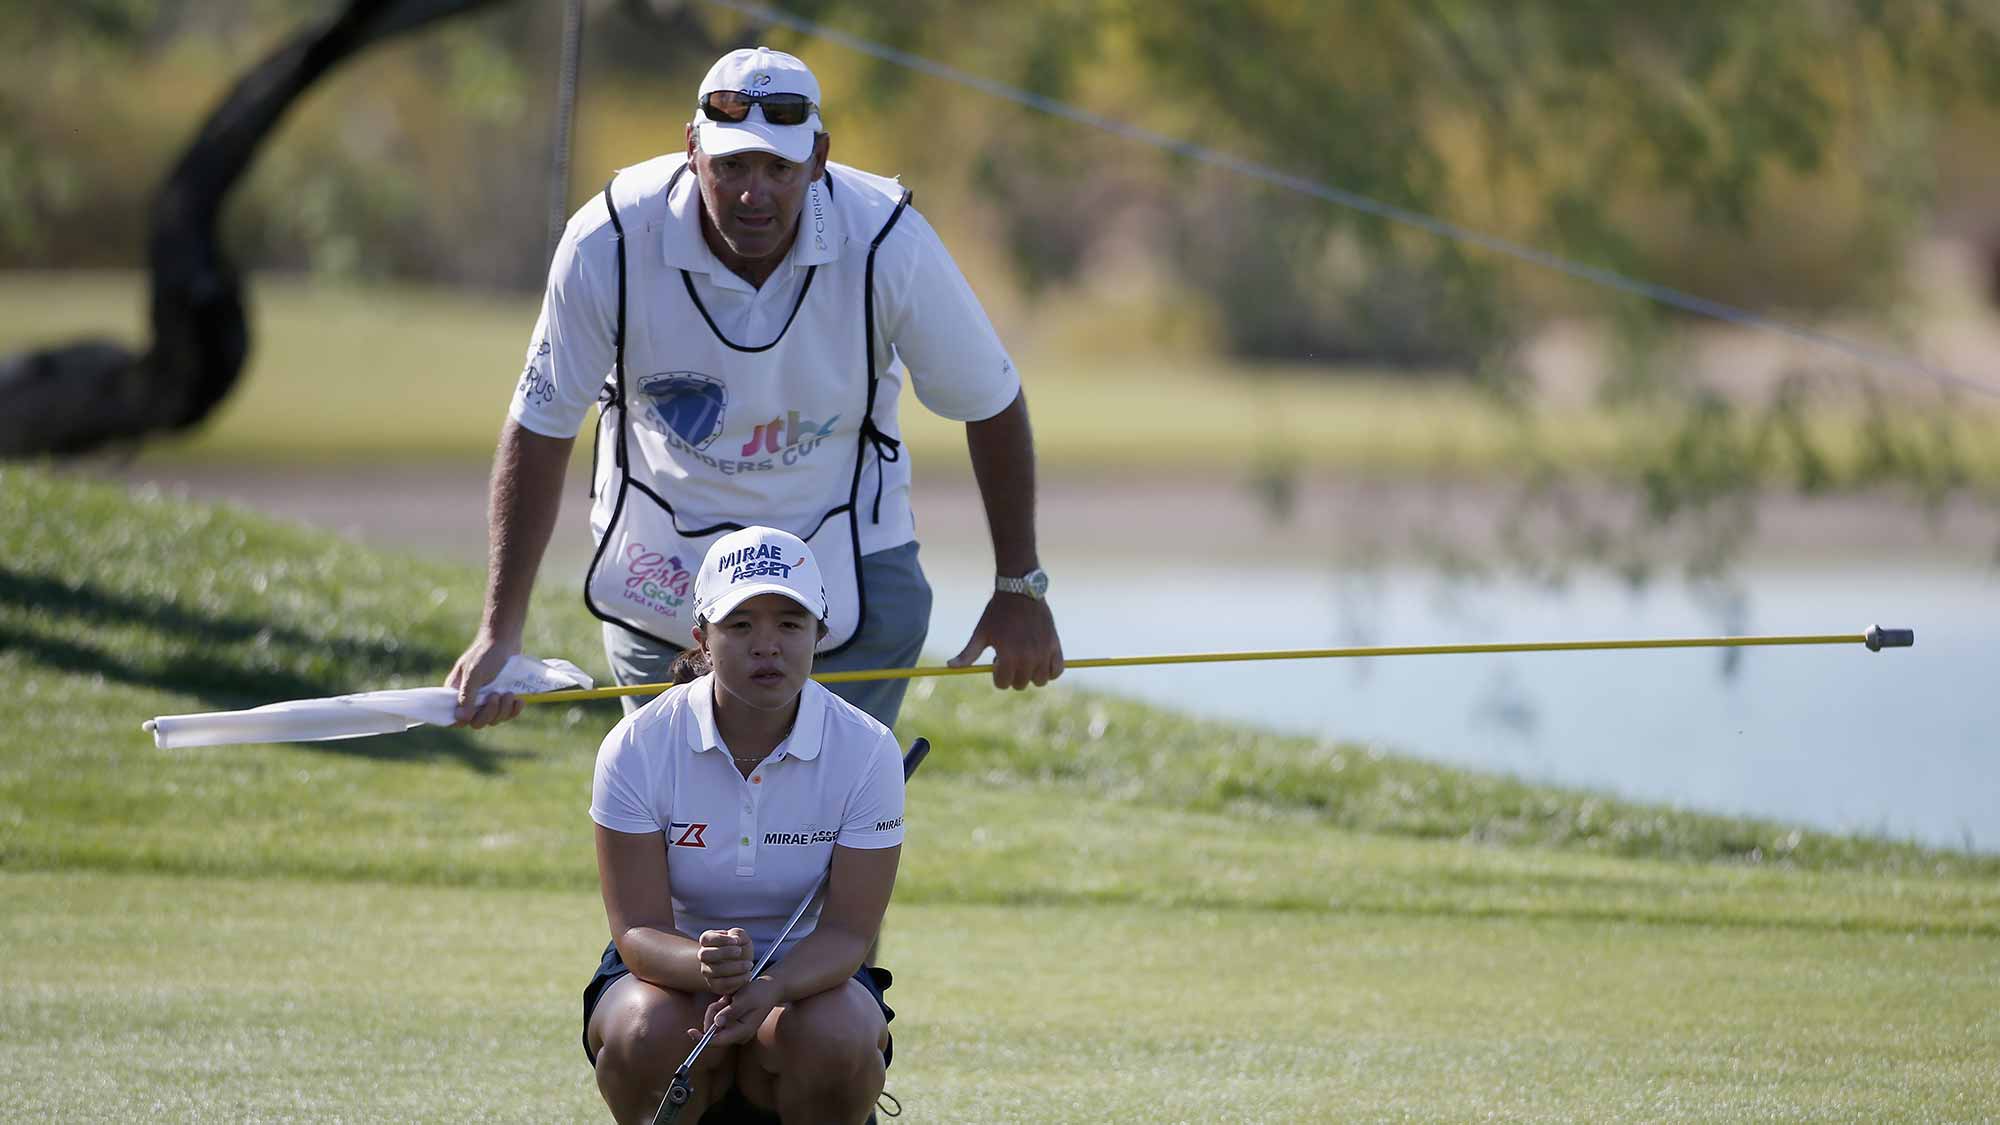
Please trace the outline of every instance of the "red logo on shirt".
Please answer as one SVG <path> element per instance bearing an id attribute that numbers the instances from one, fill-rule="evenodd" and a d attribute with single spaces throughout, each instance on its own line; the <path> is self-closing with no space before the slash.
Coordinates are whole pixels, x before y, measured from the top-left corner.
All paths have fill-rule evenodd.
<path id="1" fill-rule="evenodd" d="M 703 834 L 708 826 L 708 823 L 672 822 L 670 828 L 673 837 L 671 842 L 673 846 L 705 848 Z"/>

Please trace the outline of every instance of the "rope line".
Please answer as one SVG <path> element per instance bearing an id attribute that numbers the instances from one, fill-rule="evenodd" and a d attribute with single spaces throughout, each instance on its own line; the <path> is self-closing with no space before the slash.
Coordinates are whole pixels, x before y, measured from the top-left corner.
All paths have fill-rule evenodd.
<path id="1" fill-rule="evenodd" d="M 1742 326 L 1776 332 L 1878 368 L 1924 377 L 1943 385 L 2000 398 L 2000 386 L 1916 358 L 1586 263 L 1424 213 L 1284 171 L 1273 166 L 1120 121 L 1041 95 L 984 77 L 749 0 L 703 0 L 709 4 L 841 45 L 857 52 L 1085 126 L 1454 241 L 1468 244 L 1578 279 L 1699 315 Z"/>

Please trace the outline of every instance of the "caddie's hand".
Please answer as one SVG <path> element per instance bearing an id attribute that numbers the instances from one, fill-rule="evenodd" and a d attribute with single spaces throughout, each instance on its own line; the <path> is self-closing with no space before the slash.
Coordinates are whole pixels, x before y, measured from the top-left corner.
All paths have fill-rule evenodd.
<path id="1" fill-rule="evenodd" d="M 454 725 L 481 728 L 518 717 L 523 706 L 518 697 L 507 693 L 494 693 L 482 701 L 474 702 L 478 690 L 492 682 L 509 659 L 520 652 L 519 642 L 503 642 L 488 635 L 483 630 L 455 664 L 446 680 L 446 686 L 456 689 L 458 694 Z"/>
<path id="2" fill-rule="evenodd" d="M 974 663 L 990 647 L 994 653 L 993 682 L 997 688 L 1023 689 L 1031 683 L 1040 686 L 1060 676 L 1064 668 L 1061 644 L 1048 602 L 1017 594 L 994 592 L 966 647 L 947 663 L 952 667 L 963 667 Z"/>
<path id="3" fill-rule="evenodd" d="M 752 1038 L 781 998 L 777 983 L 770 976 L 758 977 L 730 996 L 718 998 L 710 1004 L 704 1015 L 703 1029 L 689 1029 L 689 1036 L 696 1039 L 712 1024 L 716 1030 L 714 1044 L 741 1044 Z"/>
<path id="4" fill-rule="evenodd" d="M 741 927 L 724 930 L 707 930 L 700 935 L 698 953 L 700 970 L 708 991 L 720 997 L 727 997 L 749 983 L 755 962 L 752 938 Z"/>

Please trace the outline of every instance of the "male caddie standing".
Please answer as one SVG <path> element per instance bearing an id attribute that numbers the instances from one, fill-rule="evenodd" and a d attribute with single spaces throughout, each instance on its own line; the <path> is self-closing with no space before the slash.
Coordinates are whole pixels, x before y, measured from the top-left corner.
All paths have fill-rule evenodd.
<path id="1" fill-rule="evenodd" d="M 597 544 L 584 587 L 586 605 L 602 622 L 610 665 L 621 683 L 662 682 L 678 649 L 691 643 L 693 572 L 715 538 L 751 523 L 780 527 L 809 542 L 825 577 L 828 611 L 818 670 L 914 665 L 931 611 L 909 503 L 910 461 L 900 450 L 897 403 L 905 378 L 932 412 L 963 422 L 996 553 L 996 589 L 956 665 L 995 650 L 995 685 L 1018 688 L 1059 676 L 1063 660 L 1034 543 L 1032 438 L 1019 378 L 973 292 L 900 183 L 830 162 L 816 79 L 798 58 L 763 47 L 726 54 L 705 76 L 684 151 L 627 168 L 572 218 L 555 253 L 540 321 L 500 439 L 491 485 L 489 583 L 481 628 L 447 680 L 461 691 L 460 721 L 478 727 L 518 715 L 520 702 L 500 694 L 475 707 L 468 700 L 520 647 L 533 581 L 556 519 L 567 458 L 589 405 L 600 403 L 591 521 Z M 907 681 L 878 681 L 835 689 L 887 725 L 895 720 Z"/>

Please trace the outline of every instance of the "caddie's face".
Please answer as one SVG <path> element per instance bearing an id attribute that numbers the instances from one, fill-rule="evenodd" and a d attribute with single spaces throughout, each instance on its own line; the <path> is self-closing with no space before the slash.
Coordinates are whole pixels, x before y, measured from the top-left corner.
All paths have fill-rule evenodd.
<path id="1" fill-rule="evenodd" d="M 721 619 L 695 631 L 698 640 L 706 649 L 718 688 L 740 702 L 760 710 L 778 710 L 793 704 L 810 673 L 819 632 L 818 622 L 796 601 L 775 592 L 749 598 Z"/>
<path id="2" fill-rule="evenodd" d="M 699 150 L 692 127 L 688 131 L 689 152 L 710 224 L 732 253 L 751 262 L 778 258 L 788 251 L 799 222 L 807 189 L 824 173 L 829 139 L 824 133 L 817 137 L 813 156 L 806 163 L 796 163 L 769 152 L 749 151 L 713 157 Z"/>

